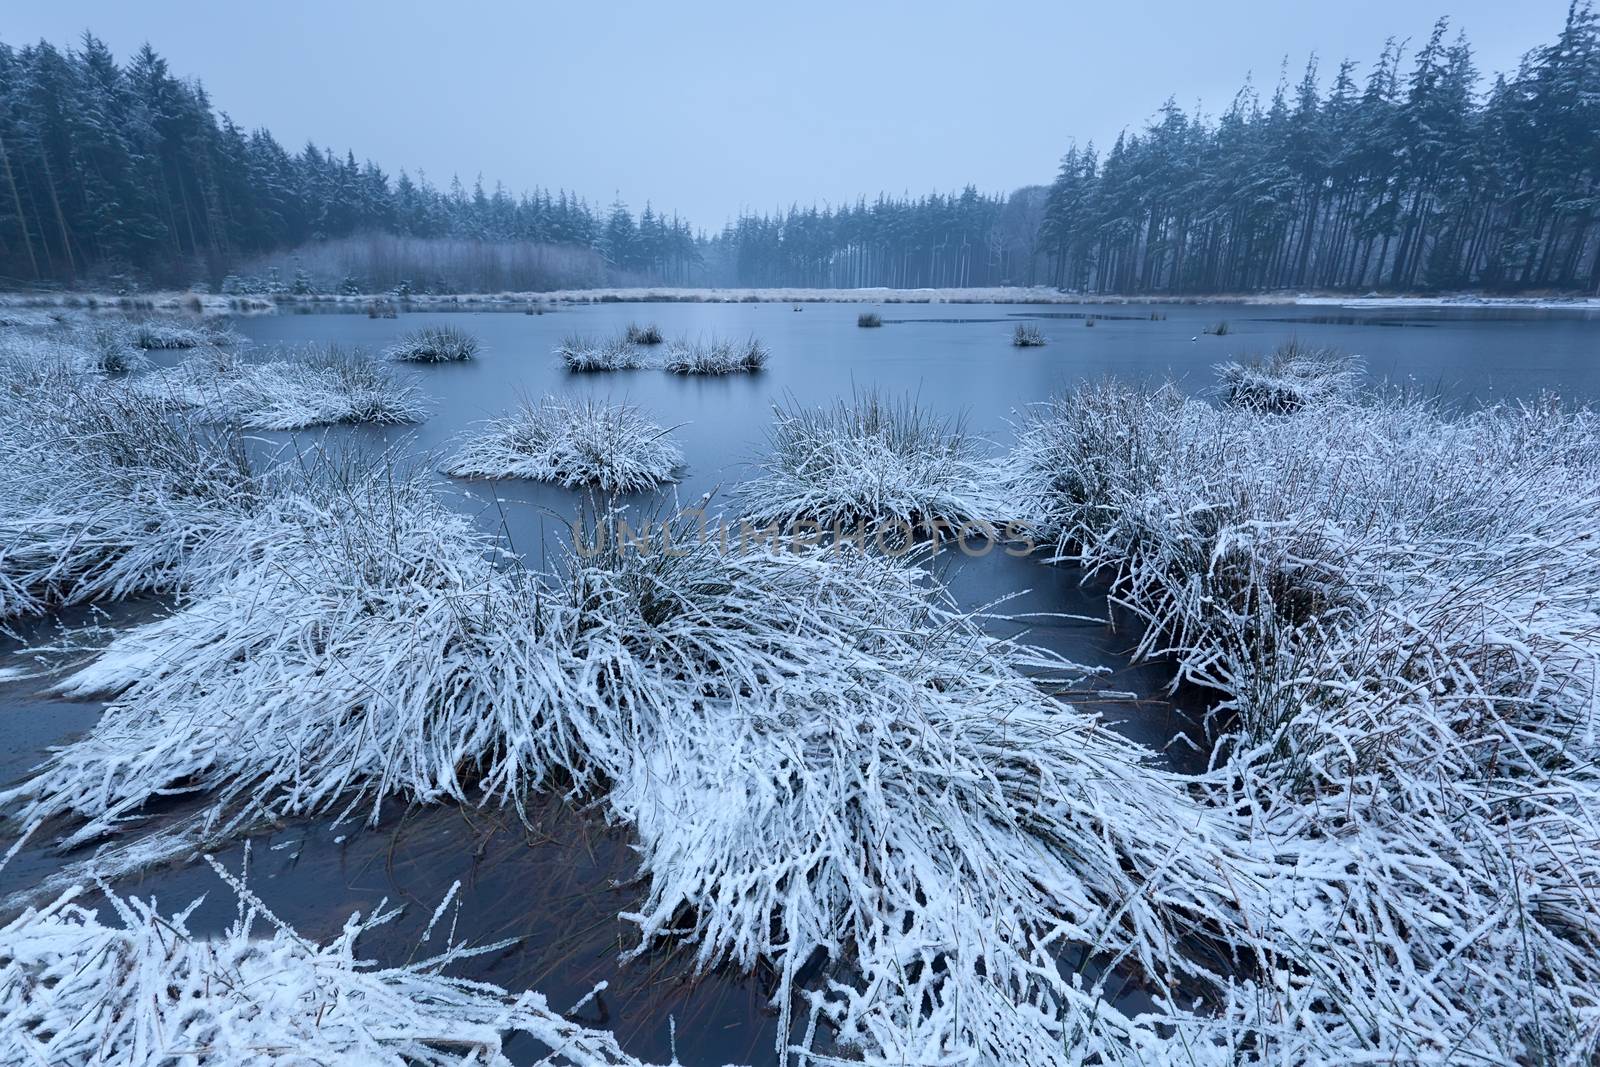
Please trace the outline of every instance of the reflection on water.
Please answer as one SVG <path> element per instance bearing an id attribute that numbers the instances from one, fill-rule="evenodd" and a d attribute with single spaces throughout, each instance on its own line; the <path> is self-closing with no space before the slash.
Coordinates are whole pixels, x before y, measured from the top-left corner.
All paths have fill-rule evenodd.
<path id="1" fill-rule="evenodd" d="M 1224 338 L 1202 332 L 1229 308 L 1158 305 L 1159 320 L 1121 305 L 1065 312 L 930 305 L 877 331 L 856 328 L 860 305 L 809 304 L 803 316 L 780 304 L 593 304 L 549 314 L 414 314 L 387 321 L 355 315 L 281 315 L 242 319 L 234 325 L 260 345 L 331 341 L 379 350 L 407 330 L 445 320 L 479 336 L 484 354 L 471 364 L 406 367 L 433 399 L 433 416 L 420 426 L 256 435 L 262 455 L 285 447 L 398 448 L 432 465 L 474 421 L 504 413 L 519 397 L 562 391 L 639 405 L 673 433 L 687 460 L 681 484 L 629 499 L 640 507 L 691 505 L 746 478 L 763 453 L 773 403 L 821 404 L 870 387 L 913 396 L 942 415 L 959 416 L 998 453 L 1010 444 L 1016 412 L 1079 380 L 1113 374 L 1140 380 L 1172 378 L 1192 393 L 1209 388 L 1213 363 L 1296 338 L 1361 353 L 1374 377 L 1426 383 L 1459 400 L 1490 400 L 1554 389 L 1579 397 L 1600 392 L 1600 315 L 1488 315 L 1438 311 L 1319 314 L 1251 307 Z M 578 1002 L 601 979 L 610 987 L 579 1014 L 585 1022 L 614 1029 L 627 1050 L 662 1062 L 671 1058 L 668 1017 L 676 1018 L 684 1063 L 771 1062 L 776 1034 L 768 976 L 718 973 L 695 979 L 686 953 L 657 951 L 623 965 L 633 930 L 616 917 L 641 899 L 627 836 L 554 798 L 537 799 L 526 828 L 509 813 L 445 806 L 389 813 L 375 830 L 317 820 L 264 832 L 250 842 L 250 884 L 274 911 L 311 937 L 329 937 L 353 910 L 371 911 L 383 897 L 410 905 L 404 921 L 382 929 L 362 947 L 369 956 L 392 964 L 414 956 L 422 929 L 455 880 L 463 883 L 457 937 L 477 944 L 517 937 L 516 945 L 475 960 L 464 973 L 513 988 L 537 988 L 558 1008 Z M 1181 738 L 1193 735 L 1194 712 L 1162 699 L 1170 675 L 1159 665 L 1127 663 L 1139 631 L 1127 618 L 1110 627 L 1104 590 L 1082 584 L 1078 572 L 995 551 L 978 560 L 950 551 L 935 561 L 960 605 L 974 610 L 992 604 L 1014 620 L 990 624 L 1086 665 L 1105 669 L 1069 698 L 1092 706 L 1180 769 L 1204 762 Z M 648 370 L 574 376 L 560 369 L 551 351 L 564 333 L 616 333 L 634 321 L 658 324 L 667 337 L 759 336 L 774 353 L 766 373 L 718 378 L 678 377 Z M 583 501 L 577 493 L 531 482 L 459 482 L 436 476 L 447 497 L 535 567 L 549 568 Z M 10 781 L 40 760 L 46 747 L 92 725 L 99 706 L 42 696 L 38 678 L 0 681 L 0 775 Z M 207 867 L 158 870 L 118 885 L 177 908 L 206 893 L 195 929 L 220 929 L 234 914 L 230 896 Z M 1018 318 L 1092 318 L 1098 329 L 1061 330 L 1044 349 L 1013 349 L 1010 325 Z M 33 884 L 62 861 L 42 848 L 28 848 L 0 874 L 0 894 Z M 122 623 L 155 610 L 147 603 L 116 608 Z M 246 859 L 241 842 L 219 854 L 236 871 Z M 1374 325 L 1429 325 L 1425 330 L 1371 330 Z"/>

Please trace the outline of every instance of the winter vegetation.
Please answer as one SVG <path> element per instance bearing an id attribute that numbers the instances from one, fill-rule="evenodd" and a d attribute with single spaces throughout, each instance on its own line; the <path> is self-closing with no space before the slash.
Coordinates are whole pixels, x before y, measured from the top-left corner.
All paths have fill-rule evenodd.
<path id="1" fill-rule="evenodd" d="M 131 387 L 145 396 L 169 406 L 193 408 L 200 419 L 258 430 L 290 430 L 344 423 L 391 425 L 421 421 L 428 410 L 416 386 L 364 351 L 330 344 L 306 346 L 273 354 L 272 358 L 255 363 L 219 354 L 204 355 L 135 380 Z"/>
<path id="2" fill-rule="evenodd" d="M 258 818 L 331 811 L 374 815 L 383 797 L 510 804 L 555 783 L 594 802 L 637 835 L 644 899 L 625 919 L 638 928 L 639 946 L 683 942 L 703 967 L 769 965 L 786 1034 L 802 963 L 820 955 L 838 975 L 798 1003 L 835 1044 L 877 1062 L 894 1062 L 914 1047 L 949 1047 L 991 1061 L 1041 1056 L 1074 1034 L 1104 1049 L 1155 1031 L 1107 1005 L 1102 980 L 1068 979 L 1052 963 L 1064 936 L 1157 975 L 1156 988 L 1202 970 L 1174 950 L 1235 911 L 1225 833 L 1135 746 L 1039 690 L 1035 677 L 1077 673 L 1049 655 L 989 637 L 975 618 L 957 613 L 916 561 L 821 549 L 784 556 L 697 540 L 692 525 L 675 530 L 674 551 L 632 552 L 611 544 L 542 579 L 495 567 L 483 537 L 432 499 L 421 479 L 340 467 L 286 486 L 190 573 L 176 613 L 127 632 L 62 684 L 66 692 L 112 695 L 101 723 L 0 800 L 31 828 L 64 817 L 64 846 L 124 831 L 148 803 L 179 790 L 209 798 L 205 824 L 219 834 Z M 116 972 L 98 969 L 82 980 L 89 991 Z"/>
<path id="3" fill-rule="evenodd" d="M 882 318 L 877 312 L 863 312 L 858 315 L 857 322 L 857 326 L 863 328 L 876 328 L 882 326 Z"/>
<path id="4" fill-rule="evenodd" d="M 775 408 L 768 455 L 753 477 L 734 490 L 747 519 L 754 522 L 776 522 L 785 530 L 803 522 L 814 522 L 827 532 L 863 527 L 879 527 L 888 543 L 904 542 L 914 534 L 940 536 L 940 523 L 952 534 L 967 526 L 971 534 L 991 532 L 1003 505 L 987 488 L 995 479 L 984 469 L 982 445 L 959 424 L 934 415 L 910 399 L 892 399 L 875 392 L 864 392 L 830 406 L 806 409 L 792 404 Z"/>
<path id="5" fill-rule="evenodd" d="M 1264 413 L 1292 414 L 1304 408 L 1322 405 L 1350 394 L 1358 383 L 1361 373 L 1361 360 L 1337 349 L 1312 346 L 1290 340 L 1263 357 L 1217 365 L 1221 396 L 1227 405 Z"/>
<path id="6" fill-rule="evenodd" d="M 479 341 L 466 331 L 453 326 L 431 326 L 408 332 L 384 350 L 385 357 L 398 361 L 432 363 L 467 361 L 475 357 L 479 349 Z"/>
<path id="7" fill-rule="evenodd" d="M 652 422 L 636 408 L 623 404 L 610 404 L 590 399 L 547 396 L 536 403 L 524 402 L 514 414 L 490 420 L 473 431 L 444 470 L 455 477 L 521 478 L 558 483 L 568 487 L 593 486 L 608 493 L 646 490 L 671 480 L 683 461 L 681 451 L 667 439 L 669 431 Z"/>
<path id="8" fill-rule="evenodd" d="M 663 343 L 664 338 L 658 326 L 654 322 L 641 327 L 636 323 L 630 323 L 626 331 L 624 339 L 628 344 L 642 346 L 651 346 Z"/>
<path id="9" fill-rule="evenodd" d="M 1046 344 L 1046 339 L 1039 327 L 1031 325 L 1017 324 L 1013 332 L 1012 343 L 1014 347 L 1038 347 Z"/>
<path id="10" fill-rule="evenodd" d="M 9 349 L 0 361 L 0 432 L 7 461 L 0 465 L 0 620 L 50 608 L 172 589 L 188 556 L 255 506 L 256 478 L 235 435 L 101 377 L 84 374 L 71 363 L 39 360 L 40 352 Z"/>
<path id="11" fill-rule="evenodd" d="M 126 327 L 129 342 L 140 349 L 187 349 L 205 346 L 233 345 L 238 343 L 238 335 L 211 322 L 162 319 L 145 319 Z"/>
<path id="12" fill-rule="evenodd" d="M 769 352 L 759 339 L 750 336 L 744 343 L 715 338 L 708 340 L 681 340 L 671 343 L 661 367 L 669 373 L 684 375 L 720 375 L 759 372 L 764 369 L 769 358 Z"/>
<path id="13" fill-rule="evenodd" d="M 102 889 L 113 923 L 82 902 L 90 893 L 76 888 L 44 907 L 28 909 L 0 929 L 0 1059 L 13 1063 L 158 1063 L 195 1055 L 215 1063 L 338 1062 L 415 1067 L 477 1064 L 511 1067 L 504 1043 L 514 1035 L 525 1035 L 550 1052 L 551 1067 L 643 1067 L 619 1049 L 613 1036 L 574 1025 L 533 991 L 515 997 L 493 986 L 449 978 L 441 971 L 461 961 L 505 946 L 451 946 L 423 960 L 386 968 L 357 957 L 358 939 L 400 914 L 382 904 L 368 916 L 352 915 L 340 933 L 325 944 L 309 940 L 272 914 L 241 882 L 224 875 L 239 898 L 238 919 L 218 937 L 191 934 L 187 919 L 200 902 L 172 915 L 158 911 L 156 904 Z"/>
<path id="14" fill-rule="evenodd" d="M 1081 388 L 1041 409 L 1018 443 L 1018 488 L 1065 558 L 1112 582 L 1112 597 L 1147 623 L 1137 653 L 1170 659 L 1181 678 L 1219 694 L 1207 726 L 1216 771 L 1203 789 L 1216 811 L 1232 810 L 1264 860 L 1263 891 L 1288 903 L 1255 931 L 1254 962 L 1194 1040 L 1251 1037 L 1251 1062 L 1587 1062 L 1599 1051 L 1600 847 L 1593 833 L 1600 806 L 1594 747 L 1600 636 L 1594 591 L 1599 587 L 1600 417 L 1556 402 L 1498 406 L 1450 417 L 1428 405 L 1390 398 L 1345 399 L 1348 365 L 1321 358 L 1323 381 L 1294 370 L 1289 386 L 1244 384 L 1234 403 L 1220 409 L 1167 389 L 1145 390 L 1112 383 Z"/>
<path id="15" fill-rule="evenodd" d="M 646 367 L 646 357 L 639 347 L 623 339 L 599 339 L 577 334 L 570 334 L 563 338 L 556 351 L 566 369 L 572 372 L 599 372 L 638 369 Z"/>

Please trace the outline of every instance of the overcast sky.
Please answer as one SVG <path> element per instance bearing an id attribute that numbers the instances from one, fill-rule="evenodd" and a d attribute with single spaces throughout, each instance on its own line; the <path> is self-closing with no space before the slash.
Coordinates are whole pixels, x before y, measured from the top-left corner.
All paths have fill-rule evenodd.
<path id="1" fill-rule="evenodd" d="M 637 211 L 646 200 L 713 230 L 741 210 L 974 185 L 991 192 L 1048 180 L 1069 142 L 1109 144 L 1121 128 L 1143 124 L 1169 94 L 1214 114 L 1227 104 L 1247 73 L 1269 94 L 1286 55 L 1295 81 L 1311 51 L 1323 57 L 1324 83 L 1345 55 L 1367 67 L 1389 35 L 1421 42 L 1440 13 L 1467 32 L 1483 72 L 1512 68 L 1523 51 L 1554 39 L 1568 0 L 1348 0 L 1329 6 L 1286 0 L 1117 0 L 1093 4 L 1055 0 L 1020 3 L 720 2 L 588 3 L 482 2 L 374 3 L 286 0 L 250 6 L 206 0 L 6 0 L 0 38 L 14 45 L 47 38 L 61 45 L 92 28 L 122 59 L 148 39 L 179 74 L 201 79 L 216 105 L 246 126 L 266 125 L 292 151 L 308 140 L 372 158 L 391 172 L 424 170 L 441 187 L 454 174 L 512 188 L 565 187 L 603 205 L 619 194 Z"/>

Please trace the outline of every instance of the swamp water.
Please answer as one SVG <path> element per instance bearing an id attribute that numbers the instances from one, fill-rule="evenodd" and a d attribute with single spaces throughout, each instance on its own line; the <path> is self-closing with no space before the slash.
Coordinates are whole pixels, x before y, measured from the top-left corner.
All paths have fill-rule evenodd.
<path id="1" fill-rule="evenodd" d="M 686 459 L 679 483 L 629 501 L 670 511 L 712 494 L 712 514 L 765 453 L 772 404 L 827 405 L 866 388 L 911 397 L 1004 451 L 1017 412 L 1080 379 L 1114 375 L 1139 380 L 1173 379 L 1191 394 L 1211 388 L 1213 363 L 1266 351 L 1291 337 L 1362 354 L 1373 377 L 1462 403 L 1531 397 L 1548 390 L 1576 400 L 1600 397 L 1600 313 L 1477 310 L 1360 310 L 1293 307 L 1138 305 L 1032 309 L 1015 305 L 887 305 L 882 329 L 858 329 L 852 304 L 601 304 L 558 308 L 540 316 L 501 312 L 406 314 L 393 321 L 324 313 L 239 319 L 233 325 L 259 347 L 331 342 L 378 350 L 417 326 L 450 324 L 475 334 L 483 348 L 473 363 L 399 367 L 430 397 L 431 418 L 418 426 L 259 434 L 263 450 L 321 442 L 331 447 L 393 448 L 437 461 L 473 423 L 552 392 L 633 404 L 672 432 Z M 459 880 L 457 940 L 479 945 L 514 937 L 518 943 L 477 958 L 455 972 L 515 989 L 538 988 L 558 1008 L 576 1003 L 600 980 L 609 986 L 574 1017 L 614 1031 L 628 1052 L 663 1063 L 674 1054 L 668 1019 L 676 1020 L 678 1058 L 686 1064 L 772 1061 L 776 1034 L 770 976 L 719 972 L 694 978 L 691 952 L 657 950 L 623 963 L 634 929 L 616 916 L 639 902 L 629 841 L 593 817 L 549 796 L 531 807 L 529 827 L 502 809 L 392 808 L 376 828 L 317 819 L 260 832 L 248 842 L 249 885 L 275 913 L 310 938 L 331 937 L 352 911 L 370 912 L 382 900 L 407 906 L 406 916 L 362 939 L 363 955 L 387 964 L 428 955 L 419 938 L 435 908 Z M 1107 601 L 1075 572 L 993 550 L 980 559 L 946 549 L 934 562 L 962 606 L 1020 617 L 994 626 L 1108 673 L 1087 679 L 1082 697 L 1130 735 L 1157 750 L 1184 733 L 1191 714 L 1160 698 L 1169 675 L 1158 665 L 1128 665 L 1136 628 L 1106 626 Z M 551 351 L 567 333 L 615 337 L 631 322 L 657 324 L 667 338 L 760 338 L 773 353 L 765 373 L 714 378 L 673 376 L 653 369 L 576 376 L 563 370 Z M 547 485 L 440 478 L 446 496 L 538 568 L 559 555 L 582 494 Z M 39 679 L 0 676 L 0 776 L 14 781 L 49 745 L 92 724 L 98 706 L 41 696 Z M 116 885 L 173 909 L 206 894 L 192 929 L 220 930 L 235 914 L 232 895 L 204 865 L 158 869 Z M 62 862 L 47 850 L 28 847 L 0 875 L 0 897 L 28 888 Z M 161 610 L 159 602 L 137 602 L 62 620 L 124 626 Z M 1050 340 L 1043 348 L 1012 348 L 1009 334 L 1017 323 L 1038 325 Z M 242 841 L 217 854 L 235 872 L 248 861 Z M 1178 767 L 1193 766 L 1195 754 L 1176 743 L 1166 755 Z M 54 623 L 46 621 L 23 636 L 48 641 Z M 1225 336 L 1205 332 L 1225 320 Z"/>

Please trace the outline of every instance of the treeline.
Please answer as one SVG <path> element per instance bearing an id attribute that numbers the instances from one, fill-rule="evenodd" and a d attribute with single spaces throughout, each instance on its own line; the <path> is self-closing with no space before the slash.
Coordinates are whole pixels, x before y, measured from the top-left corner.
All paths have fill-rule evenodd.
<path id="1" fill-rule="evenodd" d="M 65 283 L 113 288 L 149 284 L 220 284 L 234 271 L 262 268 L 280 285 L 436 289 L 649 283 L 816 287 L 1050 285 L 1086 292 L 1191 293 L 1297 288 L 1365 291 L 1456 288 L 1600 290 L 1600 30 L 1588 0 L 1573 3 L 1560 35 L 1484 90 L 1469 45 L 1442 21 L 1412 56 L 1392 40 L 1363 79 L 1349 60 L 1340 64 L 1324 92 L 1314 58 L 1296 87 L 1281 81 L 1265 105 L 1249 84 L 1216 120 L 1166 104 L 1147 128 L 1121 136 L 1103 157 L 1093 146 L 1069 150 L 1053 183 L 996 196 L 975 190 L 743 216 L 710 239 L 648 205 L 636 218 L 623 203 L 598 211 L 575 193 L 435 186 L 313 145 L 289 153 L 265 130 L 245 131 L 214 109 L 200 85 L 175 77 L 148 45 L 123 66 L 88 33 L 76 49 L 0 46 L 0 284 Z"/>
<path id="2" fill-rule="evenodd" d="M 620 203 L 601 215 L 575 194 L 542 190 L 513 197 L 501 186 L 487 193 L 479 181 L 469 193 L 457 179 L 444 191 L 403 172 L 393 180 L 377 164 L 309 145 L 298 152 L 286 151 L 267 130 L 245 131 L 214 109 L 201 85 L 171 75 L 166 62 L 147 45 L 122 66 L 99 39 L 87 33 L 76 49 L 62 50 L 46 42 L 17 49 L 0 43 L 0 282 L 103 285 L 219 283 L 236 264 L 260 254 L 361 234 L 384 233 L 423 238 L 494 243 L 516 242 L 595 250 L 614 270 L 660 281 L 686 281 L 700 249 L 686 222 L 645 210 L 637 221 Z M 516 262 L 530 268 L 542 257 L 524 253 Z M 542 258 L 570 267 L 571 257 L 552 254 Z M 571 280 L 566 274 L 548 279 L 552 287 Z M 522 269 L 523 280 L 540 280 Z"/>
<path id="3" fill-rule="evenodd" d="M 736 286 L 887 287 L 907 288 L 1032 284 L 1042 279 L 1045 266 L 1035 246 L 1047 199 L 1044 187 L 1026 187 L 1006 197 L 983 195 L 970 185 L 959 194 L 902 199 L 881 198 L 836 210 L 794 207 L 779 215 L 744 216 L 710 241 L 705 258 L 716 282 Z"/>
<path id="4" fill-rule="evenodd" d="M 1469 46 L 1462 37 L 1449 42 L 1443 19 L 1404 68 L 1401 47 L 1392 40 L 1361 86 L 1351 62 L 1341 64 L 1326 95 L 1319 92 L 1315 59 L 1294 91 L 1281 86 L 1266 106 L 1247 88 L 1213 126 L 1169 103 L 1142 134 L 1122 136 L 1103 160 L 1091 148 L 1069 151 L 1051 190 L 1038 243 L 1051 259 L 1050 281 L 1068 289 L 1133 293 L 1243 291 L 1279 288 L 1416 290 L 1446 288 L 1600 290 L 1600 39 L 1592 9 L 1575 3 L 1557 41 L 1528 55 L 1513 75 L 1497 77 L 1483 97 Z"/>

